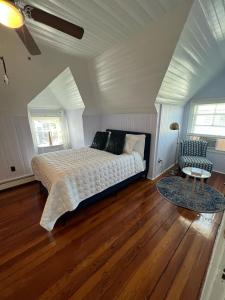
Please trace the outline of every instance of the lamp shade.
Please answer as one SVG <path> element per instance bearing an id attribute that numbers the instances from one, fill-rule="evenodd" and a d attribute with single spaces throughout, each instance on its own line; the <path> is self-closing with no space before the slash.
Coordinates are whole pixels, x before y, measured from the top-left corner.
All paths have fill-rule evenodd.
<path id="1" fill-rule="evenodd" d="M 0 0 L 0 23 L 5 26 L 11 28 L 18 28 L 24 25 L 24 17 L 21 11 L 13 4 L 8 1 L 2 0 Z"/>
<path id="2" fill-rule="evenodd" d="M 179 130 L 179 124 L 176 122 L 172 123 L 170 125 L 170 130 Z"/>

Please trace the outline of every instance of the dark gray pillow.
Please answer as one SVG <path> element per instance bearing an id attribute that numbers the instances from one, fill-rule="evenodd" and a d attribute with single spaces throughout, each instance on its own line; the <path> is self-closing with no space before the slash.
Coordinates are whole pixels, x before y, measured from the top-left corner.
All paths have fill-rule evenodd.
<path id="1" fill-rule="evenodd" d="M 106 146 L 106 151 L 111 152 L 111 153 L 119 155 L 123 153 L 123 149 L 124 147 L 126 134 L 125 133 L 117 132 L 112 132 L 110 136 L 110 138 L 107 147 Z"/>
<path id="2" fill-rule="evenodd" d="M 97 131 L 99 132 L 96 132 L 94 139 L 92 143 L 91 148 L 102 150 L 104 150 L 106 147 L 107 142 L 108 138 L 109 132 L 103 132 Z"/>

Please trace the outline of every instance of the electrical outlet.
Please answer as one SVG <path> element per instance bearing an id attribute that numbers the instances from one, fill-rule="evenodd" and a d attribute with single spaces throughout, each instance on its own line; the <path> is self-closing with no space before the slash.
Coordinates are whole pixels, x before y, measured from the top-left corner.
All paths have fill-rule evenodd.
<path id="1" fill-rule="evenodd" d="M 16 170 L 15 166 L 11 166 L 10 168 L 11 172 L 15 172 Z"/>

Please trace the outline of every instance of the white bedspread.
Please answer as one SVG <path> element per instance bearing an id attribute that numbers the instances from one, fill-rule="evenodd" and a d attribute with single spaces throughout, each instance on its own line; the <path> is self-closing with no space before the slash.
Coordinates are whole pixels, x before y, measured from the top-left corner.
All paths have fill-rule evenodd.
<path id="1" fill-rule="evenodd" d="M 57 219 L 66 212 L 74 210 L 81 201 L 110 187 L 144 170 L 143 162 L 139 153 L 135 152 L 129 155 L 128 154 L 116 155 L 107 152 L 89 148 L 82 148 L 77 150 L 72 149 L 43 154 L 36 156 L 32 159 L 32 168 L 36 179 L 40 181 L 47 189 L 49 193 L 40 222 L 40 225 L 50 232 L 52 230 Z"/>

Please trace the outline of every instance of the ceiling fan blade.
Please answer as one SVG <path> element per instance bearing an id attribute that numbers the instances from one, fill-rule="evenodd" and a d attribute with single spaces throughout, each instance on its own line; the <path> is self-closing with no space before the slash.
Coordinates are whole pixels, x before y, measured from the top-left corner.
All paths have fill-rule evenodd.
<path id="1" fill-rule="evenodd" d="M 74 37 L 78 39 L 82 39 L 84 33 L 84 29 L 81 27 L 77 25 L 71 23 L 58 17 L 39 9 L 29 5 L 25 5 L 24 10 L 26 15 L 31 17 L 31 19 L 44 24 L 48 26 L 58 30 Z"/>
<path id="2" fill-rule="evenodd" d="M 41 53 L 40 49 L 39 48 L 33 38 L 31 34 L 26 26 L 27 25 L 23 25 L 23 26 L 15 30 L 25 46 L 30 54 L 33 55 L 40 55 Z"/>

